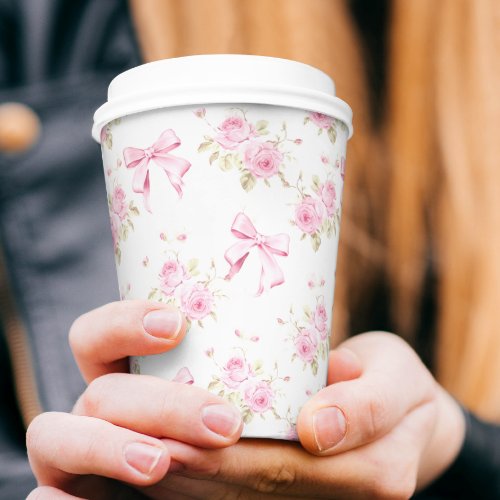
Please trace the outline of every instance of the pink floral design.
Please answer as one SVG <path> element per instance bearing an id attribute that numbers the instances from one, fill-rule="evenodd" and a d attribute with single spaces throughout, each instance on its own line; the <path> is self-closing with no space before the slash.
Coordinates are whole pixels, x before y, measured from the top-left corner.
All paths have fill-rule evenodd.
<path id="1" fill-rule="evenodd" d="M 207 125 L 216 134 L 204 135 L 204 141 L 198 146 L 198 153 L 211 152 L 208 160 L 211 166 L 215 161 L 221 170 L 226 172 L 234 169 L 240 171 L 240 183 L 243 189 L 248 192 L 254 188 L 259 180 L 269 187 L 271 178 L 277 176 L 285 186 L 286 182 L 284 175 L 285 161 L 294 161 L 289 151 L 284 150 L 285 144 L 299 146 L 303 143 L 302 138 L 288 139 L 287 126 L 283 123 L 280 130 L 273 139 L 260 140 L 256 138 L 270 135 L 268 128 L 269 122 L 265 120 L 250 122 L 247 118 L 245 109 L 231 108 L 228 116 L 216 128 L 207 120 L 205 112 L 201 113 L 195 112 L 196 116 L 205 121 Z"/>
<path id="2" fill-rule="evenodd" d="M 318 175 L 312 175 L 312 184 L 309 189 L 305 184 L 303 180 L 304 176 L 301 171 L 296 185 L 287 185 L 297 190 L 299 200 L 295 208 L 294 220 L 290 222 L 297 227 L 303 234 L 301 239 L 309 237 L 314 251 L 318 251 L 322 241 L 321 236 L 326 235 L 329 239 L 337 232 L 337 228 L 340 223 L 340 203 L 338 199 L 338 187 L 332 178 L 327 177 L 322 183 Z M 331 171 L 329 175 L 334 175 Z"/>
<path id="3" fill-rule="evenodd" d="M 342 156 L 336 163 L 337 168 L 339 168 L 341 177 L 344 182 L 345 174 L 345 169 L 346 161 L 345 157 Z"/>
<path id="4" fill-rule="evenodd" d="M 269 384 L 263 381 L 260 381 L 248 384 L 244 391 L 244 400 L 252 412 L 259 413 L 265 412 L 272 408 L 275 396 L 273 391 Z"/>
<path id="5" fill-rule="evenodd" d="M 102 147 L 106 146 L 111 151 L 113 146 L 113 141 L 112 128 L 117 125 L 121 122 L 121 118 L 116 119 L 103 126 L 100 133 L 100 142 Z"/>
<path id="6" fill-rule="evenodd" d="M 275 406 L 278 398 L 282 396 L 280 387 L 290 381 L 290 376 L 283 377 L 279 375 L 277 363 L 271 371 L 264 371 L 262 362 L 256 359 L 251 363 L 247 360 L 246 351 L 238 346 L 235 353 L 221 365 L 216 362 L 214 348 L 210 348 L 206 353 L 207 357 L 212 359 L 217 369 L 217 373 L 212 375 L 212 379 L 208 386 L 208 390 L 222 397 L 236 405 L 241 411 L 244 423 L 249 423 L 257 413 L 264 420 L 268 414 L 274 419 L 283 420 L 292 425 L 289 407 L 287 416 L 280 416 L 277 412 Z"/>
<path id="7" fill-rule="evenodd" d="M 250 369 L 245 358 L 241 355 L 231 357 L 223 367 L 224 374 L 222 380 L 226 386 L 232 389 L 237 389 L 240 385 L 240 384 L 248 379 L 250 373 Z"/>
<path id="8" fill-rule="evenodd" d="M 134 225 L 131 217 L 139 216 L 139 211 L 133 201 L 127 202 L 126 193 L 120 185 L 115 185 L 112 191 L 108 187 L 108 205 L 110 217 L 111 231 L 115 255 L 118 265 L 121 261 L 121 252 L 120 243 L 128 238 L 129 232 L 134 230 Z"/>
<path id="9" fill-rule="evenodd" d="M 122 222 L 127 216 L 128 208 L 126 204 L 126 196 L 124 190 L 119 186 L 115 186 L 114 191 L 112 196 L 111 207 L 111 211 L 117 215 Z"/>
<path id="10" fill-rule="evenodd" d="M 255 177 L 262 178 L 269 178 L 278 173 L 280 165 L 283 161 L 283 154 L 277 149 L 276 145 L 270 142 L 261 142 L 253 141 L 246 147 L 244 155 L 244 161 L 247 168 Z"/>
<path id="11" fill-rule="evenodd" d="M 332 126 L 334 121 L 333 118 L 327 115 L 317 112 L 310 112 L 309 115 L 310 119 L 319 127 L 323 129 L 328 129 Z"/>
<path id="12" fill-rule="evenodd" d="M 294 343 L 297 355 L 306 363 L 311 363 L 315 359 L 318 346 L 317 334 L 315 330 L 311 328 L 307 329 L 303 328 L 300 332 L 295 338 Z"/>
<path id="13" fill-rule="evenodd" d="M 318 127 L 318 135 L 321 135 L 325 130 L 331 143 L 333 144 L 336 142 L 337 134 L 337 124 L 339 123 L 343 126 L 342 122 L 341 122 L 327 115 L 317 112 L 311 112 L 307 114 L 304 120 L 304 124 L 311 122 Z"/>
<path id="14" fill-rule="evenodd" d="M 164 263 L 159 276 L 160 278 L 160 287 L 163 293 L 167 295 L 172 295 L 177 287 L 185 280 L 189 277 L 183 265 L 176 260 L 170 259 Z"/>
<path id="15" fill-rule="evenodd" d="M 324 302 L 323 294 L 316 297 L 316 304 L 313 311 L 308 305 L 303 307 L 304 314 L 302 318 L 297 318 L 294 313 L 292 307 L 290 310 L 290 317 L 287 321 L 281 318 L 277 318 L 278 324 L 289 329 L 287 341 L 293 345 L 292 360 L 300 360 L 304 365 L 304 369 L 309 366 L 314 376 L 318 373 L 320 359 L 326 364 L 329 347 L 329 334 L 328 317 Z M 312 284 L 311 289 L 322 288 L 324 284 L 315 285 L 315 279 L 309 278 L 308 283 Z"/>
<path id="16" fill-rule="evenodd" d="M 224 279 L 216 274 L 215 264 L 212 260 L 205 278 L 200 278 L 200 272 L 198 268 L 198 259 L 194 258 L 182 263 L 176 253 L 167 258 L 162 265 L 158 274 L 158 286 L 150 290 L 148 299 L 171 304 L 179 308 L 184 313 L 189 324 L 195 321 L 202 329 L 204 326 L 202 321 L 208 316 L 217 321 L 215 307 L 217 299 L 225 297 L 216 286 L 215 281 Z"/>
<path id="17" fill-rule="evenodd" d="M 322 222 L 324 209 L 322 205 L 318 200 L 311 197 L 307 197 L 296 207 L 295 216 L 295 223 L 302 231 L 308 234 L 313 234 L 318 230 Z"/>
<path id="18" fill-rule="evenodd" d="M 318 303 L 314 315 L 314 325 L 320 335 L 321 340 L 325 340 L 327 333 L 328 328 L 327 325 L 328 318 L 327 315 L 326 310 L 323 303 Z"/>
<path id="19" fill-rule="evenodd" d="M 214 297 L 212 293 L 204 284 L 198 282 L 191 286 L 186 286 L 181 294 L 181 309 L 190 320 L 200 320 L 206 317 L 212 312 L 214 305 Z"/>
<path id="20" fill-rule="evenodd" d="M 224 120 L 218 127 L 218 133 L 215 137 L 215 140 L 225 149 L 230 150 L 234 150 L 238 148 L 240 144 L 256 136 L 255 127 L 251 124 L 243 117 L 236 115 L 232 115 Z"/>
<path id="21" fill-rule="evenodd" d="M 119 232 L 120 234 L 120 227 L 121 225 L 119 217 L 117 217 L 115 213 L 111 214 L 110 215 L 111 232 L 112 234 L 113 245 L 115 252 L 116 252 L 118 248 L 120 237 Z"/>
<path id="22" fill-rule="evenodd" d="M 327 213 L 329 217 L 333 216 L 337 208 L 337 197 L 334 183 L 330 180 L 327 180 L 321 188 L 321 197 L 326 209 Z"/>

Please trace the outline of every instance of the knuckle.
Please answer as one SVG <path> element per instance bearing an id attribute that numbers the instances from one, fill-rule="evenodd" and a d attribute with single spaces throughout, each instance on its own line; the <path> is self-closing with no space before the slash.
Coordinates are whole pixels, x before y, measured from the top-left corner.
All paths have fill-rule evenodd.
<path id="1" fill-rule="evenodd" d="M 274 464 L 263 469 L 256 478 L 255 481 L 254 487 L 258 492 L 266 494 L 275 494 L 285 492 L 291 488 L 296 482 L 296 472 L 285 463 L 280 464 Z"/>
<path id="2" fill-rule="evenodd" d="M 158 413 L 160 421 L 165 422 L 166 424 L 170 423 L 175 420 L 176 414 L 176 402 L 178 399 L 175 392 L 178 388 L 172 384 L 169 384 L 167 389 L 163 392 L 162 396 L 159 401 L 159 406 Z"/>
<path id="3" fill-rule="evenodd" d="M 363 442 L 370 442 L 377 438 L 382 429 L 387 416 L 387 398 L 379 389 L 374 387 L 370 392 L 370 397 L 366 406 L 365 419 L 365 424 L 363 427 Z"/>
<path id="4" fill-rule="evenodd" d="M 104 404 L 110 395 L 115 377 L 115 374 L 106 374 L 91 381 L 86 389 L 79 399 L 77 405 L 79 412 L 87 416 L 97 416 L 102 414 Z"/>

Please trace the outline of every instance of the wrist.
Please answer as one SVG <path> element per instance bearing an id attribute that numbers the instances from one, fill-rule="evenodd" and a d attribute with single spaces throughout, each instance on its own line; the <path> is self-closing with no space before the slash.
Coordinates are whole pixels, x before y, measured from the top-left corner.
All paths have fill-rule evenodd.
<path id="1" fill-rule="evenodd" d="M 462 447 L 465 436 L 465 417 L 462 410 L 457 402 L 439 385 L 436 397 L 436 417 L 434 430 L 421 458 L 417 482 L 417 490 L 423 489 L 440 476 L 450 467 L 457 457 Z"/>

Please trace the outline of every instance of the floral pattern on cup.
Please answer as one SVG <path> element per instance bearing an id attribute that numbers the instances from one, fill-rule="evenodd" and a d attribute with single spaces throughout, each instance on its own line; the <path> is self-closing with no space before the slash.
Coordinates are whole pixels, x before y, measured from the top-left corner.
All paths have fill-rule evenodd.
<path id="1" fill-rule="evenodd" d="M 151 289 L 147 299 L 174 304 L 186 315 L 188 323 L 196 321 L 203 329 L 203 320 L 210 317 L 217 322 L 216 307 L 217 300 L 226 297 L 217 287 L 216 282 L 223 279 L 217 276 L 215 264 L 212 259 L 210 266 L 203 279 L 200 279 L 199 262 L 196 258 L 191 259 L 186 263 L 181 262 L 177 254 L 172 254 L 165 259 L 158 273 L 158 286 Z"/>
<path id="2" fill-rule="evenodd" d="M 319 361 L 326 361 L 329 348 L 329 319 L 324 304 L 324 300 L 322 296 L 317 296 L 314 310 L 307 305 L 303 307 L 303 314 L 299 319 L 291 307 L 290 311 L 290 316 L 288 320 L 281 318 L 277 318 L 278 324 L 288 328 L 288 341 L 292 343 L 293 347 L 293 353 L 291 357 L 292 362 L 297 361 L 302 362 L 304 371 L 309 366 L 314 376 L 318 373 Z"/>
<path id="3" fill-rule="evenodd" d="M 200 118 L 205 120 L 212 133 L 204 136 L 204 141 L 198 146 L 198 153 L 210 152 L 209 161 L 210 165 L 217 161 L 219 168 L 225 172 L 236 168 L 240 173 L 240 184 L 245 191 L 251 191 L 260 179 L 269 188 L 271 179 L 277 176 L 281 178 L 284 176 L 285 162 L 294 160 L 289 152 L 285 150 L 285 144 L 289 142 L 298 145 L 302 144 L 302 139 L 298 138 L 293 140 L 288 139 L 287 126 L 285 121 L 278 133 L 272 136 L 268 128 L 269 124 L 268 120 L 259 120 L 254 123 L 248 121 L 245 109 L 234 108 L 228 109 L 228 115 L 219 125 L 214 126 L 207 120 L 205 108 L 200 108 L 194 114 Z"/>
<path id="4" fill-rule="evenodd" d="M 122 118 L 118 118 L 113 120 L 107 124 L 101 129 L 100 138 L 101 144 L 105 145 L 111 151 L 113 147 L 113 139 L 112 128 L 120 124 Z"/>
<path id="5" fill-rule="evenodd" d="M 232 355 L 220 365 L 215 358 L 215 349 L 211 349 L 206 352 L 207 356 L 212 359 L 217 369 L 216 373 L 214 373 L 208 386 L 208 390 L 229 401 L 236 405 L 241 411 L 244 423 L 249 424 L 257 415 L 264 421 L 270 416 L 274 419 L 288 421 L 292 428 L 292 423 L 290 417 L 291 408 L 289 406 L 285 415 L 279 415 L 276 408 L 278 400 L 283 398 L 283 393 L 280 389 L 281 384 L 287 384 L 291 381 L 289 376 L 282 377 L 279 373 L 277 363 L 274 363 L 272 370 L 265 371 L 261 360 L 248 361 L 248 356 L 242 347 L 234 349 Z"/>
<path id="6" fill-rule="evenodd" d="M 139 209 L 135 205 L 133 199 L 128 203 L 126 194 L 122 187 L 118 184 L 114 186 L 112 193 L 107 195 L 110 218 L 111 231 L 115 256 L 118 264 L 120 264 L 122 253 L 120 243 L 128 239 L 129 232 L 135 230 L 132 218 L 140 215 Z"/>
<path id="7" fill-rule="evenodd" d="M 340 214 L 341 202 L 337 187 L 332 178 L 329 177 L 322 183 L 317 175 L 312 175 L 312 184 L 308 187 L 304 184 L 302 172 L 295 186 L 289 186 L 296 189 L 298 196 L 298 201 L 295 207 L 294 219 L 290 221 L 292 225 L 296 226 L 302 233 L 301 240 L 309 238 L 313 249 L 316 253 L 319 249 L 322 241 L 321 236 L 325 236 L 330 238 L 337 233 L 340 222 Z"/>
<path id="8" fill-rule="evenodd" d="M 337 137 L 337 124 L 340 122 L 334 118 L 324 114 L 317 112 L 309 112 L 307 116 L 304 119 L 304 124 L 312 123 L 318 127 L 318 135 L 321 135 L 325 130 L 331 143 L 335 144 Z"/>

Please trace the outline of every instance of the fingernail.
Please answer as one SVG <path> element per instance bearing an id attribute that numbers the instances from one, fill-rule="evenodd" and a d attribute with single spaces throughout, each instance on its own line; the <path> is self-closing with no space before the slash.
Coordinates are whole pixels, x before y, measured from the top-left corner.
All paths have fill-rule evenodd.
<path id="1" fill-rule="evenodd" d="M 148 312 L 143 319 L 143 325 L 146 332 L 155 337 L 172 340 L 176 338 L 180 332 L 183 322 L 181 314 L 177 309 L 159 309 Z"/>
<path id="2" fill-rule="evenodd" d="M 234 407 L 222 404 L 213 404 L 205 407 L 202 411 L 202 420 L 205 426 L 211 431 L 224 437 L 233 437 L 240 427 L 242 421 L 240 412 Z"/>
<path id="3" fill-rule="evenodd" d="M 347 426 L 345 416 L 341 409 L 337 407 L 329 407 L 318 410 L 313 417 L 313 425 L 314 437 L 319 451 L 325 451 L 331 449 L 342 441 L 346 434 Z"/>
<path id="4" fill-rule="evenodd" d="M 142 443 L 131 443 L 126 446 L 124 454 L 126 462 L 133 468 L 141 474 L 149 476 L 153 471 L 157 465 L 164 451 L 158 447 Z"/>

